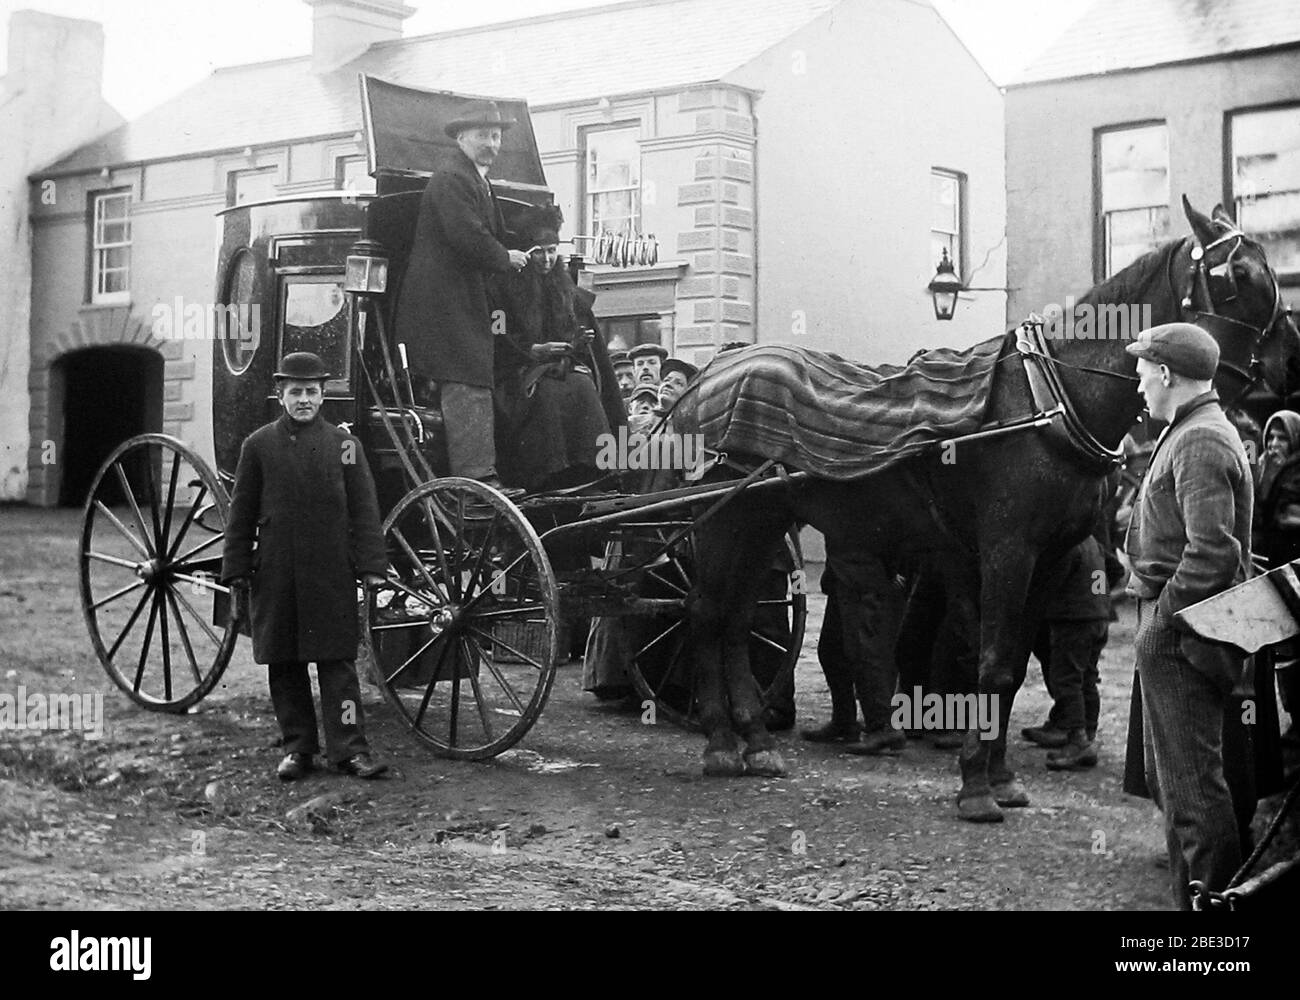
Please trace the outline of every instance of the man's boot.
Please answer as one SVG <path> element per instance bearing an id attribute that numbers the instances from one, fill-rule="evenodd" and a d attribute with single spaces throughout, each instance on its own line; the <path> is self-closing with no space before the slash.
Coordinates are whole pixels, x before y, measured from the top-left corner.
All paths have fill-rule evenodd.
<path id="1" fill-rule="evenodd" d="M 1049 751 L 1047 755 L 1047 768 L 1051 770 L 1079 770 L 1094 767 L 1098 762 L 1098 754 L 1095 742 L 1088 739 L 1084 729 L 1070 730 L 1068 742 L 1061 748 Z"/>

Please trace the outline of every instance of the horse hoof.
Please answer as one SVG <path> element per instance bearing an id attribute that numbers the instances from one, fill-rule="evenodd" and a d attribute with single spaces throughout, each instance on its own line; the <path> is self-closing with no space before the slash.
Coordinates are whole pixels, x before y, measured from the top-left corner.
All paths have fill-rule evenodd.
<path id="1" fill-rule="evenodd" d="M 1003 814 L 997 802 L 990 793 L 966 798 L 958 800 L 958 811 L 960 819 L 974 823 L 985 823 L 1002 822 L 1004 818 Z"/>
<path id="2" fill-rule="evenodd" d="M 705 752 L 703 774 L 709 777 L 732 777 L 743 776 L 746 772 L 745 763 L 738 750 L 710 750 Z"/>
<path id="3" fill-rule="evenodd" d="M 757 751 L 745 755 L 744 759 L 745 773 L 750 776 L 765 777 L 784 777 L 788 773 L 782 757 L 778 750 L 773 749 Z"/>
<path id="4" fill-rule="evenodd" d="M 991 785 L 992 795 L 997 805 L 1006 808 L 1018 808 L 1027 807 L 1031 802 L 1025 786 L 1017 778 L 1003 783 Z"/>

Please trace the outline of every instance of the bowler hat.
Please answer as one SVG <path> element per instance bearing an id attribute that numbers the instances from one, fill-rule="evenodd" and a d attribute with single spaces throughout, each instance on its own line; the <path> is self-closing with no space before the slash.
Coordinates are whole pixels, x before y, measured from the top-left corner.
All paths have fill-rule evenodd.
<path id="1" fill-rule="evenodd" d="M 308 352 L 294 352 L 284 356 L 277 371 L 273 373 L 273 379 L 320 380 L 326 380 L 330 378 L 330 373 L 326 370 L 322 360 L 318 355 Z"/>
<path id="2" fill-rule="evenodd" d="M 498 127 L 504 131 L 515 124 L 514 120 L 503 118 L 499 109 L 495 102 L 488 100 L 474 100 L 465 103 L 459 110 L 456 118 L 445 125 L 444 132 L 454 140 L 462 130 L 479 127 Z"/>
<path id="3" fill-rule="evenodd" d="M 1202 381 L 1213 379 L 1217 370 L 1220 353 L 1218 345 L 1212 337 L 1199 327 L 1189 323 L 1177 322 L 1157 326 L 1140 331 L 1137 340 L 1125 348 L 1129 354 L 1166 366 L 1173 372 L 1187 378 Z"/>
<path id="4" fill-rule="evenodd" d="M 668 354 L 667 350 L 659 344 L 649 343 L 635 345 L 628 352 L 628 357 L 634 360 L 640 357 L 651 355 L 657 355 L 661 361 L 667 358 Z"/>
<path id="5" fill-rule="evenodd" d="M 674 371 L 682 372 L 688 382 L 698 375 L 698 369 L 694 366 L 678 358 L 669 358 L 661 363 L 660 374 L 661 379 L 666 378 L 668 374 Z"/>
<path id="6" fill-rule="evenodd" d="M 658 405 L 658 386 L 650 384 L 643 384 L 634 391 L 629 398 L 629 402 L 633 402 L 642 397 L 646 398 L 653 404 Z"/>

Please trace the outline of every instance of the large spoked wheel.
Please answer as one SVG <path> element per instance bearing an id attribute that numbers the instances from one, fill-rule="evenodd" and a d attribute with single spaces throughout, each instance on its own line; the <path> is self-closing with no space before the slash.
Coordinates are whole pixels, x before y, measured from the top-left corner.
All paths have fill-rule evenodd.
<path id="1" fill-rule="evenodd" d="M 163 434 L 149 434 L 130 439 L 112 453 L 97 474 L 84 508 L 80 555 L 80 583 L 83 612 L 94 649 L 110 678 L 138 705 L 156 711 L 183 712 L 205 697 L 221 679 L 238 637 L 228 615 L 229 590 L 218 582 L 227 508 L 227 495 L 209 466 L 183 442 Z"/>
<path id="2" fill-rule="evenodd" d="M 784 556 L 779 566 L 774 566 L 757 606 L 749 646 L 750 665 L 761 690 L 765 707 L 772 706 L 780 692 L 790 688 L 803 640 L 807 614 L 807 598 L 802 555 L 796 533 L 786 535 Z M 657 712 L 687 730 L 701 731 L 689 640 L 689 623 L 682 613 L 665 613 L 646 618 L 627 617 L 622 620 L 629 636 L 629 675 L 640 696 L 655 702 Z M 639 596 L 686 598 L 694 586 L 692 545 L 689 536 L 667 553 L 664 561 L 647 569 Z"/>
<path id="3" fill-rule="evenodd" d="M 559 653 L 559 597 L 550 562 L 532 526 L 500 492 L 474 480 L 444 477 L 419 486 L 401 499 L 383 525 L 390 565 L 384 582 L 368 589 L 364 627 L 379 685 L 415 736 L 442 756 L 472 761 L 500 754 L 521 739 L 541 713 L 554 679 Z"/>

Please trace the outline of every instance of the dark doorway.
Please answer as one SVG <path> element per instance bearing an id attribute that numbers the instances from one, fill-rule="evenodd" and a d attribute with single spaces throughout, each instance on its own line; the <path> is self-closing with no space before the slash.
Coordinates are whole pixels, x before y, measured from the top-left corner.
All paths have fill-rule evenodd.
<path id="1" fill-rule="evenodd" d="M 63 431 L 59 504 L 77 506 L 83 504 L 100 465 L 119 444 L 133 436 L 161 429 L 163 358 L 155 351 L 139 347 L 93 347 L 68 354 L 56 363 L 56 377 L 62 385 Z M 124 500 L 115 484 L 110 503 Z M 133 481 L 143 474 L 144 470 L 126 470 Z"/>

